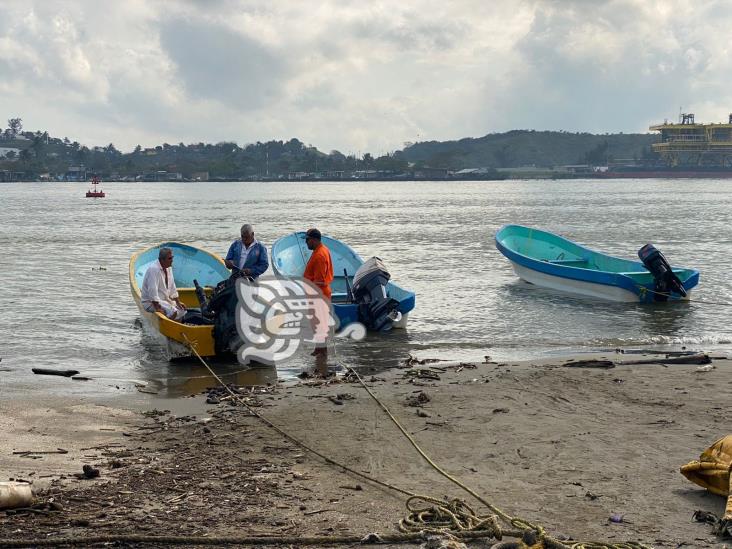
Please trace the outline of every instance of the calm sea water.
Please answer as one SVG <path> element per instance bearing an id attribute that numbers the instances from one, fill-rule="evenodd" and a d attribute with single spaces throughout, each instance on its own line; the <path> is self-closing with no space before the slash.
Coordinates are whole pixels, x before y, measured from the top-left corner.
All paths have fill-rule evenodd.
<path id="1" fill-rule="evenodd" d="M 0 184 L 0 357 L 0 377 L 5 392 L 29 386 L 69 393 L 121 391 L 140 379 L 164 395 L 187 394 L 211 384 L 196 364 L 170 365 L 138 325 L 138 312 L 128 289 L 128 261 L 133 252 L 162 240 L 177 240 L 224 254 L 244 221 L 254 224 L 257 238 L 269 247 L 279 235 L 313 226 L 349 244 L 363 256 L 380 255 L 398 283 L 417 292 L 417 308 L 411 313 L 408 331 L 369 336 L 364 342 L 339 344 L 339 359 L 353 366 L 390 367 L 408 356 L 481 361 L 486 354 L 502 361 L 597 349 L 662 347 L 676 349 L 682 346 L 726 352 L 732 348 L 731 307 L 700 302 L 671 306 L 616 304 L 580 299 L 542 290 L 519 281 L 493 244 L 493 234 L 506 222 L 542 227 L 599 250 L 630 258 L 649 240 L 662 250 L 672 264 L 698 268 L 702 278 L 694 296 L 700 300 L 732 303 L 730 212 L 732 205 L 732 186 L 725 180 L 577 180 L 573 181 L 292 183 L 103 183 L 106 199 L 85 199 L 86 183 Z M 94 382 L 73 382 L 56 378 L 33 378 L 30 367 L 77 369 Z M 297 373 L 309 365 L 306 357 L 280 366 L 279 375 Z M 259 374 L 238 372 L 237 382 L 252 380 Z M 239 371 L 238 365 L 223 365 L 224 370 Z"/>

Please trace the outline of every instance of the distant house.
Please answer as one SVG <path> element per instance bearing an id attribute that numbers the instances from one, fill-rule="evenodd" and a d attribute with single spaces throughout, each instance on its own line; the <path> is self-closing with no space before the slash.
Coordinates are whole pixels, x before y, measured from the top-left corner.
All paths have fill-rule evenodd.
<path id="1" fill-rule="evenodd" d="M 560 167 L 560 170 L 575 174 L 581 174 L 592 173 L 596 170 L 593 167 L 587 164 L 578 164 L 574 165 L 565 165 Z"/>
<path id="2" fill-rule="evenodd" d="M 476 176 L 483 175 L 494 172 L 493 168 L 485 167 L 481 167 L 477 168 L 467 168 L 459 170 L 453 173 L 454 176 Z"/>
<path id="3" fill-rule="evenodd" d="M 352 178 L 357 179 L 371 179 L 375 178 L 379 173 L 375 170 L 357 170 L 352 172 Z"/>
<path id="4" fill-rule="evenodd" d="M 67 181 L 86 181 L 87 177 L 87 171 L 86 167 L 82 166 L 70 166 L 63 178 Z"/>
<path id="5" fill-rule="evenodd" d="M 414 170 L 414 178 L 431 178 L 442 179 L 447 177 L 449 169 L 445 168 L 441 168 L 424 167 Z"/>
<path id="6" fill-rule="evenodd" d="M 191 179 L 195 181 L 209 181 L 209 172 L 207 171 L 204 171 L 200 172 L 193 172 L 191 175 Z"/>
<path id="7" fill-rule="evenodd" d="M 18 181 L 22 180 L 24 176 L 24 172 L 17 172 L 6 170 L 0 170 L 0 182 L 9 182 Z"/>
<path id="8" fill-rule="evenodd" d="M 169 181 L 179 181 L 183 179 L 182 174 L 177 172 L 169 172 L 166 170 L 157 170 L 159 171 L 145 173 L 141 178 L 144 181 L 154 182 Z"/>

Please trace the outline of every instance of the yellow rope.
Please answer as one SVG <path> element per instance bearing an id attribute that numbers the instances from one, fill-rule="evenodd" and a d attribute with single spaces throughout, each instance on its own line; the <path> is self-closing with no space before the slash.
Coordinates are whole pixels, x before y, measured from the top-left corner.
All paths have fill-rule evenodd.
<path id="1" fill-rule="evenodd" d="M 503 535 L 514 537 L 522 537 L 528 532 L 535 532 L 544 547 L 555 549 L 653 549 L 648 546 L 637 542 L 623 542 L 615 544 L 607 544 L 600 542 L 575 542 L 569 545 L 547 535 L 544 527 L 516 517 L 512 517 L 486 500 L 440 467 L 424 452 L 388 409 L 373 393 L 354 369 L 346 366 L 375 401 L 390 418 L 418 452 L 434 469 L 467 492 L 493 512 L 494 515 L 479 516 L 463 501 L 456 499 L 447 502 L 430 496 L 419 495 L 374 478 L 348 467 L 321 453 L 275 425 L 251 407 L 235 393 L 221 380 L 196 350 L 186 335 L 182 334 L 192 351 L 213 376 L 231 395 L 232 399 L 246 407 L 249 412 L 286 438 L 329 463 L 376 484 L 410 496 L 406 503 L 409 515 L 399 521 L 399 529 L 404 533 L 425 532 L 445 533 L 485 531 L 486 536 L 501 540 Z M 505 530 L 501 529 L 495 515 L 499 517 L 518 530 Z M 433 505 L 425 507 L 415 505 L 418 500 Z"/>
<path id="2" fill-rule="evenodd" d="M 441 518 L 447 516 L 453 516 L 455 523 L 472 525 L 472 528 L 461 528 L 465 531 L 485 531 L 487 537 L 493 537 L 500 540 L 503 535 L 514 537 L 521 537 L 523 528 L 516 530 L 502 530 L 493 516 L 478 516 L 465 504 L 458 505 L 453 502 L 448 502 L 428 496 L 417 494 L 380 480 L 353 469 L 325 455 L 278 427 L 250 406 L 226 385 L 200 355 L 185 334 L 181 334 L 193 352 L 211 374 L 229 393 L 235 401 L 243 405 L 254 416 L 286 438 L 304 449 L 316 455 L 328 463 L 334 465 L 370 482 L 409 496 L 407 503 L 409 514 L 407 518 L 400 521 L 400 530 L 404 533 L 426 531 L 431 531 L 439 533 L 451 530 L 443 524 Z M 410 506 L 411 502 L 418 500 L 426 501 L 433 505 L 430 509 L 433 514 L 424 514 L 425 509 L 419 509 L 416 514 Z M 431 524 L 430 520 L 434 520 L 436 524 Z"/>
<path id="3" fill-rule="evenodd" d="M 536 532 L 539 538 L 553 547 L 568 547 L 572 549 L 650 549 L 649 546 L 636 542 L 623 542 L 616 544 L 608 544 L 601 542 L 576 542 L 571 545 L 567 545 L 547 535 L 545 529 L 540 525 L 536 525 L 523 519 L 511 516 L 475 492 L 459 480 L 448 473 L 438 465 L 427 455 L 382 402 L 378 399 L 353 368 L 344 365 L 356 378 L 360 384 L 389 417 L 417 451 L 435 470 L 468 493 L 509 524 L 525 532 L 530 531 Z M 440 521 L 446 522 L 445 514 L 448 518 L 451 510 L 449 507 L 446 513 L 437 515 Z M 473 516 L 475 515 L 467 504 L 462 504 L 470 511 Z M 420 517 L 425 516 L 424 508 L 421 513 L 416 514 Z M 403 520 L 400 524 L 400 528 L 407 523 Z M 463 529 L 458 526 L 457 530 Z"/>

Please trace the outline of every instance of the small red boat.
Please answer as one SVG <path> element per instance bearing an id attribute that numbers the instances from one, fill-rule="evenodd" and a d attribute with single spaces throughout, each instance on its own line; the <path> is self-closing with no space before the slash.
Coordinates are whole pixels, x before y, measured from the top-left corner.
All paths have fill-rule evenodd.
<path id="1" fill-rule="evenodd" d="M 89 189 L 86 193 L 86 197 L 102 198 L 106 196 L 103 190 L 97 190 L 97 186 L 99 183 L 99 179 L 97 176 L 93 176 L 92 180 L 93 190 Z"/>

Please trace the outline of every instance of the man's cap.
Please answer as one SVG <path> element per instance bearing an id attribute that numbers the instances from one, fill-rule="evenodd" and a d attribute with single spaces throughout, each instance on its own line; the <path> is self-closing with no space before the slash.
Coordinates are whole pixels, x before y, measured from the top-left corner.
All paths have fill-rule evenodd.
<path id="1" fill-rule="evenodd" d="M 307 230 L 305 234 L 305 238 L 314 238 L 318 240 L 321 240 L 321 232 L 316 228 L 312 228 Z"/>

